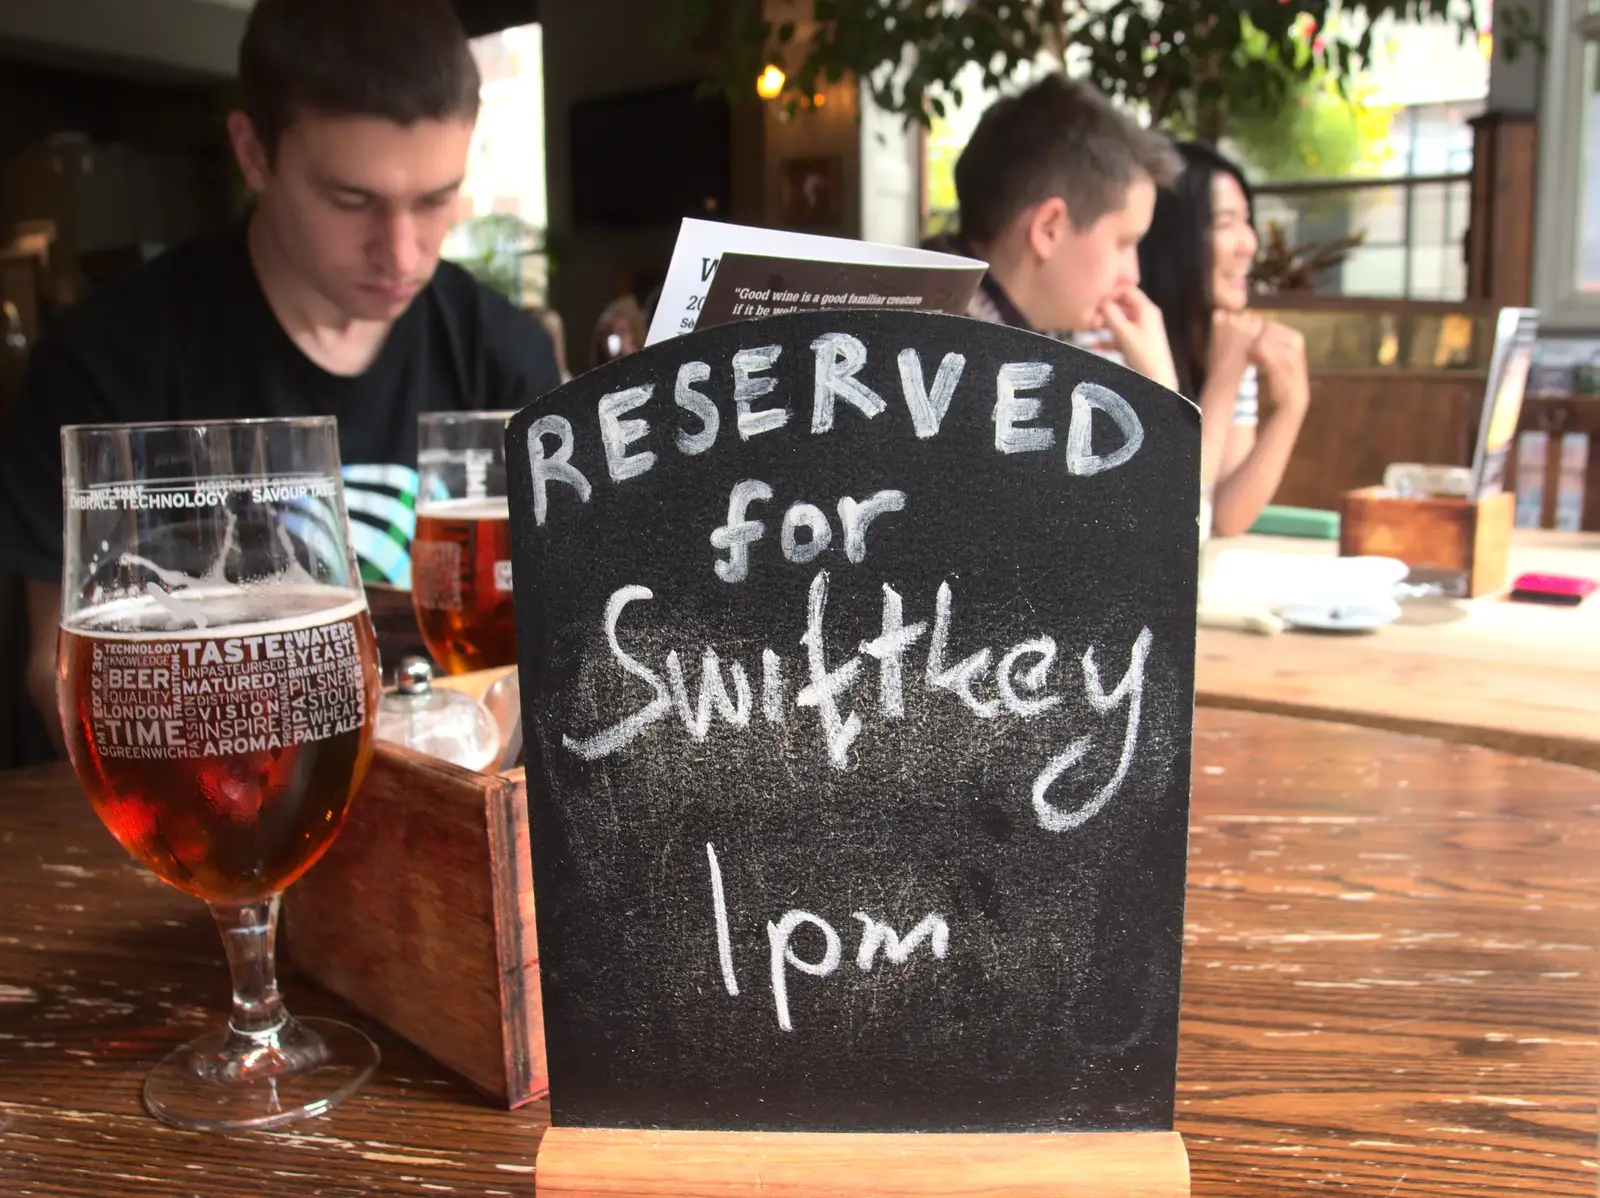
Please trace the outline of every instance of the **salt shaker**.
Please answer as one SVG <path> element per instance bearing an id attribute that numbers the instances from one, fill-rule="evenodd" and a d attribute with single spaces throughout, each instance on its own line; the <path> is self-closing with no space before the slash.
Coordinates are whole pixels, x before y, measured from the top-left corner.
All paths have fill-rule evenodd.
<path id="1" fill-rule="evenodd" d="M 483 704 L 463 692 L 432 686 L 432 665 L 423 657 L 411 656 L 400 661 L 395 689 L 384 694 L 380 702 L 377 737 L 479 772 L 491 766 L 499 757 L 499 728 Z"/>

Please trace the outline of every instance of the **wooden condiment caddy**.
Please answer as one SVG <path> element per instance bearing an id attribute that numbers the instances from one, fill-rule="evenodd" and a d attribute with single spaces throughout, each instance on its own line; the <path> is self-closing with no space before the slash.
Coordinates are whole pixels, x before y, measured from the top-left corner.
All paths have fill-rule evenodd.
<path id="1" fill-rule="evenodd" d="M 1508 583 L 1508 557 L 1516 497 L 1507 491 L 1476 501 L 1450 497 L 1401 497 L 1376 486 L 1346 492 L 1342 499 L 1340 549 L 1342 556 L 1370 555 L 1396 558 L 1413 567 L 1459 572 L 1466 577 L 1468 598 L 1502 591 Z"/>
<path id="2" fill-rule="evenodd" d="M 370 773 L 339 836 L 321 861 L 284 893 L 286 955 L 294 968 L 512 1108 L 548 1093 L 525 782 L 521 768 L 498 774 L 477 773 L 397 746 L 380 744 Z M 504 670 L 437 682 L 480 694 Z"/>

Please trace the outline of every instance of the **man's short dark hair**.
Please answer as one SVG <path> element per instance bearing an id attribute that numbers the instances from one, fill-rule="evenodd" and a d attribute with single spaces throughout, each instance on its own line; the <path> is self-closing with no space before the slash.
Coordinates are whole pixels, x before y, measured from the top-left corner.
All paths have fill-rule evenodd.
<path id="1" fill-rule="evenodd" d="M 1143 177 L 1163 188 L 1181 174 L 1182 162 L 1166 137 L 1142 127 L 1089 84 L 1052 74 L 1016 95 L 1000 99 L 985 112 L 956 165 L 955 176 L 962 235 L 976 243 L 991 244 L 1001 236 L 1022 211 L 1053 197 L 1063 198 L 1074 227 L 1086 230 L 1107 213 L 1123 206 L 1129 188 Z"/>
<path id="2" fill-rule="evenodd" d="M 249 18 L 240 49 L 239 82 L 244 109 L 269 155 L 274 154 L 283 133 L 303 110 L 325 116 L 376 116 L 406 127 L 423 120 L 475 119 L 478 112 L 480 77 L 461 24 L 449 0 L 258 0 Z"/>

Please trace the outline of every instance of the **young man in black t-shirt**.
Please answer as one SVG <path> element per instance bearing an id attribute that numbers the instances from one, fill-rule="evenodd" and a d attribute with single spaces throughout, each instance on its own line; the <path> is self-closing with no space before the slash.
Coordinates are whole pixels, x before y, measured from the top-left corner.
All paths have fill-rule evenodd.
<path id="1" fill-rule="evenodd" d="M 248 22 L 238 61 L 243 110 L 230 115 L 229 134 L 238 163 L 257 200 L 247 219 L 224 232 L 177 248 L 65 314 L 35 348 L 0 451 L 0 567 L 25 576 L 30 627 L 28 690 L 54 735 L 54 659 L 60 596 L 62 501 L 58 427 L 68 423 L 183 420 L 327 414 L 338 416 L 353 536 L 365 578 L 409 585 L 408 543 L 414 525 L 416 417 L 422 410 L 517 409 L 560 384 L 551 341 L 544 327 L 438 256 L 455 214 L 478 108 L 479 75 L 449 0 L 259 0 Z"/>

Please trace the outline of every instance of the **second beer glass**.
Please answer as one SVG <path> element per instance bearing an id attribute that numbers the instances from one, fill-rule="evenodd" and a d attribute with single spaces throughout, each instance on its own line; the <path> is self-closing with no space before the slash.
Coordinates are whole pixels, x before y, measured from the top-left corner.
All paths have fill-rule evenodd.
<path id="1" fill-rule="evenodd" d="M 412 592 L 419 628 L 428 649 L 442 671 L 450 675 L 516 663 L 509 522 L 504 453 L 505 427 L 513 412 L 440 412 L 423 414 L 419 419 L 417 527 L 412 547 Z"/>

